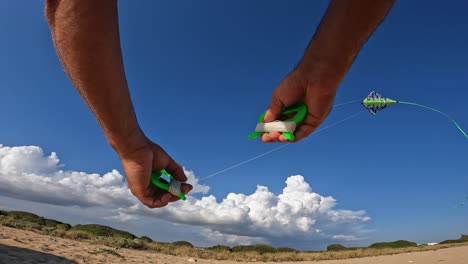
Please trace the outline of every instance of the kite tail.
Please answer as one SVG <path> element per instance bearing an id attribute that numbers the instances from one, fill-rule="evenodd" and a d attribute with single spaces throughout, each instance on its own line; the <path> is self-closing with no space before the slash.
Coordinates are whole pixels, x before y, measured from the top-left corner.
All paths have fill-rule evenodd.
<path id="1" fill-rule="evenodd" d="M 429 109 L 433 111 L 437 112 L 443 115 L 449 119 L 458 129 L 468 140 L 468 135 L 455 120 L 448 115 L 436 109 L 423 105 L 415 103 L 402 101 L 398 101 L 398 103 L 402 104 L 418 106 L 424 108 Z"/>

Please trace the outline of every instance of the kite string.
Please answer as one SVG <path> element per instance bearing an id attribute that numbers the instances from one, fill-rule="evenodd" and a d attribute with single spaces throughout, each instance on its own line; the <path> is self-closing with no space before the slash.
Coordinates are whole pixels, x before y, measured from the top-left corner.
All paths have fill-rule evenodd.
<path id="1" fill-rule="evenodd" d="M 423 105 L 415 103 L 402 101 L 398 101 L 398 103 L 403 104 L 416 106 L 428 109 L 441 114 L 448 118 L 458 129 L 466 138 L 468 138 L 468 134 L 462 128 L 454 119 L 447 114 L 439 110 Z"/>
<path id="2" fill-rule="evenodd" d="M 362 99 L 356 99 L 358 100 L 354 100 L 343 103 L 333 105 L 334 108 L 345 105 L 353 103 L 362 101 Z"/>
<path id="3" fill-rule="evenodd" d="M 210 178 L 217 175 L 235 168 L 245 164 L 262 157 L 280 149 L 281 149 L 289 145 L 291 143 L 287 143 L 281 146 L 254 157 L 239 163 L 231 166 L 227 168 L 209 175 L 200 179 L 200 181 Z M 353 100 L 347 102 L 333 105 L 334 108 L 352 103 L 360 101 L 361 100 Z M 347 120 L 348 119 L 346 119 L 336 123 L 323 128 L 316 131 L 315 133 L 319 133 L 319 132 L 328 128 L 332 126 Z M 353 116 L 350 117 L 354 117 L 354 114 Z"/>
<path id="4" fill-rule="evenodd" d="M 238 167 L 255 160 L 260 158 L 273 152 L 288 146 L 292 144 L 293 143 L 287 143 L 283 145 L 256 156 L 224 169 L 199 179 L 199 181 L 202 181 L 220 174 L 230 170 Z M 364 112 L 365 111 L 360 111 L 356 113 L 343 119 L 324 127 L 314 132 L 311 136 L 330 128 L 355 117 Z M 311 137 L 304 139 L 304 141 L 309 139 Z"/>

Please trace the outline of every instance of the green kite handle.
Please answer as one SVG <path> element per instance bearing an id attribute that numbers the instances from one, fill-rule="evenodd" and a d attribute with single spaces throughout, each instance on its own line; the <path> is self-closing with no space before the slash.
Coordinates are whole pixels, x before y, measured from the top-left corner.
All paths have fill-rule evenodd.
<path id="1" fill-rule="evenodd" d="M 285 108 L 281 111 L 281 115 L 287 115 L 295 113 L 297 114 L 293 117 L 287 120 L 284 121 L 287 122 L 294 122 L 298 124 L 299 123 L 303 121 L 307 115 L 307 106 L 303 103 L 299 103 Z M 295 138 L 294 134 L 290 132 L 284 132 L 282 133 L 286 140 L 291 141 L 293 141 Z M 265 133 L 266 132 L 253 132 L 247 137 L 250 139 L 254 139 L 261 135 Z M 260 116 L 257 122 L 258 123 L 263 123 L 266 112 L 265 110 Z"/>
<path id="2" fill-rule="evenodd" d="M 175 181 L 175 180 L 172 175 L 168 173 L 164 168 L 163 170 L 162 170 L 158 172 L 156 171 L 152 172 L 151 177 L 151 183 L 157 187 L 166 191 L 169 191 L 170 187 L 170 184 L 161 181 L 161 178 L 163 174 L 167 175 L 169 177 L 170 181 Z M 181 200 L 186 200 L 186 198 L 185 194 L 181 191 L 180 190 L 178 195 Z"/>

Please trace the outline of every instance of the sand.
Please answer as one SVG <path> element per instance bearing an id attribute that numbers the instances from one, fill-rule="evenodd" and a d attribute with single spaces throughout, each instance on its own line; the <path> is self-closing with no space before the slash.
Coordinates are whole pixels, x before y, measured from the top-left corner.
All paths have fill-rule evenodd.
<path id="1" fill-rule="evenodd" d="M 99 245 L 93 245 L 87 242 L 83 242 L 42 235 L 33 232 L 5 227 L 0 227 L 0 264 L 29 263 L 102 263 L 142 263 L 175 264 L 195 263 L 210 264 L 218 263 L 227 264 L 239 264 L 242 262 L 207 260 L 184 257 L 178 257 L 165 255 L 151 252 L 126 249 L 117 249 Z M 282 262 L 290 264 L 305 264 L 309 263 L 330 264 L 406 264 L 410 263 L 417 264 L 468 264 L 468 246 L 462 246 L 432 251 L 407 253 L 389 256 L 368 257 L 364 258 L 329 261 L 307 262 Z M 116 256 L 108 253 L 102 252 L 102 249 L 110 249 L 118 253 L 121 256 Z M 102 253 L 91 254 L 100 250 Z M 273 264 L 269 262 L 258 262 Z"/>

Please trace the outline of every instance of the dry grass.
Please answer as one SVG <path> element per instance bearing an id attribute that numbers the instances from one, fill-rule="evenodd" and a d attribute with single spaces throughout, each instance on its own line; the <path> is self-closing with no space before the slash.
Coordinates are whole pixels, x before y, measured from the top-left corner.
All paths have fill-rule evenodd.
<path id="1" fill-rule="evenodd" d="M 402 248 L 386 248 L 382 249 L 368 248 L 349 249 L 337 251 L 311 252 L 286 252 L 262 253 L 255 251 L 233 252 L 226 249 L 210 249 L 176 245 L 170 243 L 150 242 L 144 239 L 127 239 L 119 237 L 95 237 L 80 231 L 57 231 L 49 232 L 22 225 L 13 226 L 43 234 L 76 240 L 85 241 L 91 244 L 102 245 L 118 248 L 126 248 L 138 250 L 147 250 L 164 254 L 182 257 L 192 257 L 204 259 L 221 260 L 248 261 L 269 261 L 273 262 L 296 261 L 305 261 L 334 260 L 365 257 L 406 253 L 410 252 L 427 251 L 460 246 L 467 246 L 468 242 L 464 243 L 442 244 L 431 246 L 424 245 L 422 246 Z M 95 252 L 96 254 L 101 253 L 105 253 L 110 254 L 110 252 Z"/>
<path id="2" fill-rule="evenodd" d="M 0 225 L 33 231 L 40 234 L 54 236 L 76 240 L 85 241 L 92 244 L 108 246 L 114 248 L 126 248 L 138 250 L 146 250 L 174 256 L 219 260 L 250 261 L 270 261 L 274 262 L 293 261 L 304 261 L 333 260 L 397 254 L 403 253 L 435 250 L 452 247 L 463 246 L 468 246 L 468 240 L 463 236 L 458 240 L 454 240 L 444 241 L 448 244 L 440 244 L 432 246 L 417 246 L 401 248 L 363 248 L 345 249 L 336 251 L 314 252 L 294 252 L 293 249 L 287 249 L 279 250 L 267 245 L 241 246 L 231 248 L 224 246 L 218 246 L 210 248 L 199 248 L 193 247 L 190 243 L 181 241 L 174 243 L 165 243 L 154 241 L 146 237 L 137 238 L 126 232 L 96 225 L 81 226 L 81 228 L 73 228 L 69 225 L 49 219 L 42 218 L 29 214 L 20 212 L 16 212 L 13 217 L 7 217 L 4 213 L 0 215 Z M 91 252 L 94 254 L 108 254 L 115 255 L 113 249 Z M 105 235 L 99 235 L 101 231 L 105 231 Z M 24 214 L 23 218 L 19 218 Z"/>
<path id="3" fill-rule="evenodd" d="M 260 253 L 252 251 L 248 252 L 231 252 L 227 250 L 219 251 L 200 248 L 178 247 L 171 245 L 153 242 L 149 246 L 149 250 L 165 254 L 184 257 L 195 257 L 205 259 L 225 260 L 246 261 L 272 261 L 276 262 L 293 261 L 306 261 L 329 260 L 356 258 L 374 256 L 389 255 L 412 252 L 436 250 L 438 249 L 468 245 L 468 243 L 447 244 L 443 245 L 410 247 L 406 248 L 386 249 L 379 249 L 365 248 L 339 251 L 321 252 L 289 252 L 267 253 Z"/>

